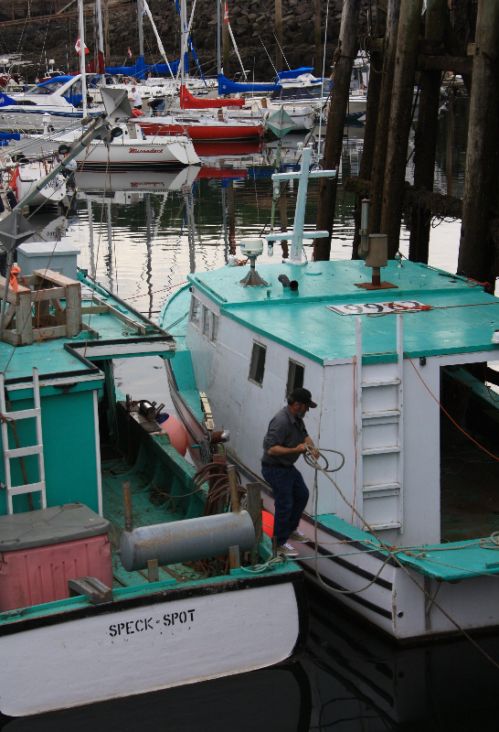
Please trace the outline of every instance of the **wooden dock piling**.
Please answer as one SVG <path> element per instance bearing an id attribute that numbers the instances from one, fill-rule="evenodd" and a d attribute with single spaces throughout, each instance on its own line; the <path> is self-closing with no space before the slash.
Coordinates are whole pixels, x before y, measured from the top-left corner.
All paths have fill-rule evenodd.
<path id="1" fill-rule="evenodd" d="M 388 257 L 393 258 L 399 247 L 400 226 L 403 207 L 405 174 L 407 161 L 407 151 L 413 105 L 414 88 L 417 54 L 421 20 L 422 0 L 401 0 L 398 29 L 388 135 L 382 202 L 380 231 L 388 236 Z"/>
<path id="2" fill-rule="evenodd" d="M 433 188 L 437 138 L 441 80 L 442 74 L 439 70 L 423 70 L 420 79 L 420 95 L 418 115 L 414 146 L 415 150 L 414 161 L 414 189 L 432 192 Z M 428 262 L 431 212 L 426 206 L 413 206 L 411 213 L 411 225 L 409 256 L 412 261 Z M 447 23 L 447 0 L 427 0 L 425 19 L 425 46 L 434 54 L 441 50 Z"/>
<path id="3" fill-rule="evenodd" d="M 349 96 L 350 82 L 354 60 L 358 51 L 357 29 L 359 9 L 361 4 L 360 0 L 344 0 L 338 44 L 334 57 L 333 86 L 328 117 L 323 165 L 325 169 L 338 168 L 340 162 L 343 139 L 343 130 Z M 337 187 L 337 178 L 323 178 L 320 183 L 319 194 L 319 203 L 316 228 L 329 231 L 329 238 L 315 240 L 314 245 L 314 260 L 329 260 Z"/>
<path id="4" fill-rule="evenodd" d="M 499 117 L 499 93 L 497 80 L 499 53 L 499 2 L 495 0 L 479 0 L 475 50 L 473 65 L 463 203 L 463 215 L 458 266 L 458 272 L 481 281 L 487 281 L 493 291 L 495 275 L 494 260 L 494 246 L 490 231 L 491 219 L 498 202 L 498 166 L 499 150 L 497 144 L 497 128 Z"/>

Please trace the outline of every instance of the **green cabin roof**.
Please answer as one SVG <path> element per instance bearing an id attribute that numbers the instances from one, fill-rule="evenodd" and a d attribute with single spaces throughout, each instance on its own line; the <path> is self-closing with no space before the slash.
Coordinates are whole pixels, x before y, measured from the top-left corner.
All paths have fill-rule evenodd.
<path id="1" fill-rule="evenodd" d="M 92 375 L 99 380 L 98 371 L 93 362 L 105 359 L 138 356 L 146 354 L 167 357 L 173 353 L 174 345 L 172 337 L 128 305 L 80 272 L 79 279 L 82 285 L 81 303 L 82 307 L 81 331 L 74 337 L 40 339 L 28 345 L 13 345 L 0 340 L 0 372 L 4 372 L 7 383 L 31 380 L 33 366 L 38 368 L 39 377 L 75 377 L 75 381 Z"/>
<path id="2" fill-rule="evenodd" d="M 337 306 L 408 301 L 419 301 L 425 308 L 404 313 L 404 352 L 408 358 L 448 354 L 499 350 L 492 342 L 493 332 L 499 329 L 499 299 L 487 294 L 477 283 L 419 263 L 390 261 L 381 271 L 381 281 L 393 284 L 394 288 L 370 290 L 357 285 L 371 282 L 371 271 L 362 260 L 311 262 L 304 266 L 285 264 L 257 264 L 257 271 L 269 286 L 245 287 L 240 283 L 249 267 L 229 267 L 190 275 L 190 283 L 220 307 L 223 314 L 241 323 L 255 333 L 285 345 L 295 351 L 320 363 L 353 359 L 356 351 L 355 315 L 341 314 L 330 309 Z M 361 314 L 364 362 L 371 363 L 394 360 L 396 356 L 396 332 L 394 312 Z M 297 292 L 284 287 L 277 278 L 282 274 L 298 282 Z"/>

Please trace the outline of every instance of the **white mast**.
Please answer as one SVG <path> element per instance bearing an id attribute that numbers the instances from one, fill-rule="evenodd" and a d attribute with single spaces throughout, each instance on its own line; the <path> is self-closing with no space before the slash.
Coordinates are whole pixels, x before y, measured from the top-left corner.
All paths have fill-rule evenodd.
<path id="1" fill-rule="evenodd" d="M 84 30 L 84 17 L 83 0 L 78 0 L 79 18 L 79 32 L 80 48 L 79 52 L 80 60 L 81 87 L 82 91 L 82 103 L 83 117 L 87 117 L 87 96 L 86 73 L 85 53 Z"/>
<path id="2" fill-rule="evenodd" d="M 187 54 L 188 42 L 187 12 L 186 4 L 186 0 L 181 0 L 180 9 L 181 37 L 180 61 L 181 73 L 181 84 L 184 85 L 185 71 L 185 55 Z"/>
<path id="3" fill-rule="evenodd" d="M 100 72 L 100 60 L 102 57 L 103 63 L 105 58 L 104 53 L 104 39 L 102 17 L 102 9 L 101 0 L 96 0 L 97 32 L 98 30 L 98 69 Z"/>

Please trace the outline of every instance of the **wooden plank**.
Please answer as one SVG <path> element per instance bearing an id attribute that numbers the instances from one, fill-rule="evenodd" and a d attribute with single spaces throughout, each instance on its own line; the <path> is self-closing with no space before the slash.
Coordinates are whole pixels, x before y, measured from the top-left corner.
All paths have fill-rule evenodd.
<path id="1" fill-rule="evenodd" d="M 48 269 L 39 269 L 33 271 L 33 275 L 40 278 L 42 281 L 46 281 L 54 284 L 60 286 L 65 287 L 69 285 L 75 284 L 79 284 L 77 281 L 62 274 L 58 272 Z"/>
<path id="2" fill-rule="evenodd" d="M 71 337 L 76 335 L 80 332 L 82 315 L 81 314 L 81 287 L 80 283 L 73 283 L 66 286 L 66 321 L 67 335 Z"/>
<path id="3" fill-rule="evenodd" d="M 32 302 L 35 303 L 42 301 L 56 299 L 54 298 L 64 299 L 66 295 L 64 287 L 53 287 L 55 288 L 40 289 L 32 291 Z"/>
<path id="4" fill-rule="evenodd" d="M 32 312 L 31 291 L 26 288 L 23 288 L 23 292 L 18 292 L 18 304 L 16 307 L 16 316 L 15 320 L 16 326 L 16 331 L 19 333 L 21 345 L 25 345 L 33 343 L 34 336 L 33 333 Z"/>
<path id="5" fill-rule="evenodd" d="M 33 334 L 36 339 L 51 339 L 56 338 L 63 337 L 67 335 L 66 327 L 64 324 L 59 326 L 45 327 L 40 328 L 36 328 L 33 330 Z"/>

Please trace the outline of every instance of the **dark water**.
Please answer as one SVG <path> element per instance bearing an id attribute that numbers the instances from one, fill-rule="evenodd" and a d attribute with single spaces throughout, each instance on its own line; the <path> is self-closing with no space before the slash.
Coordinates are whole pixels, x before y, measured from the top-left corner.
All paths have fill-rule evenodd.
<path id="1" fill-rule="evenodd" d="M 6 722 L 7 732 L 137 730 L 244 732 L 252 730 L 291 732 L 295 730 L 333 730 L 341 732 L 376 732 L 384 730 L 499 730 L 499 669 L 464 638 L 406 649 L 398 648 L 367 626 L 342 613 L 328 597 L 310 589 L 310 630 L 307 643 L 296 661 L 279 668 L 45 716 Z M 81 196 L 67 236 L 81 247 L 81 264 L 94 271 L 102 282 L 154 319 L 168 294 L 185 281 L 188 272 L 220 267 L 240 237 L 259 235 L 272 219 L 272 191 L 270 176 L 277 151 L 268 148 L 260 153 L 209 159 L 208 163 L 219 168 L 180 191 L 150 192 L 161 186 L 157 174 L 143 178 L 139 187 L 131 177 L 121 177 L 127 192 L 109 192 L 103 204 L 101 195 Z M 154 359 L 150 359 L 147 370 L 128 362 L 119 371 L 124 387 L 133 389 L 134 397 L 168 402 L 163 367 Z M 433 221 L 430 264 L 456 271 L 460 221 Z M 445 135 L 439 145 L 436 186 L 459 195 L 462 184 L 462 154 L 458 149 L 450 160 Z M 332 258 L 351 257 L 352 199 L 340 189 Z M 356 174 L 363 145 L 359 129 L 346 130 L 342 175 Z M 297 140 L 287 140 L 281 158 L 291 165 L 298 159 Z M 499 661 L 499 636 L 479 640 L 492 659 Z M 313 223 L 318 189 L 311 185 L 306 221 Z M 292 217 L 295 190 L 287 189 L 290 221 Z M 401 231 L 401 252 L 407 254 L 407 231 Z M 103 186 L 97 175 L 92 188 Z M 274 258 L 281 256 L 276 244 Z M 89 240 L 89 218 L 93 234 Z M 274 220 L 279 228 L 278 210 Z"/>

